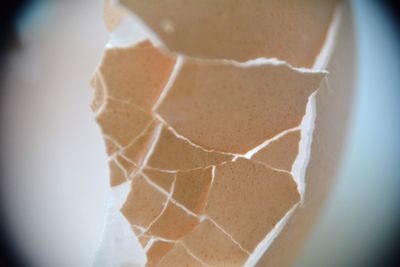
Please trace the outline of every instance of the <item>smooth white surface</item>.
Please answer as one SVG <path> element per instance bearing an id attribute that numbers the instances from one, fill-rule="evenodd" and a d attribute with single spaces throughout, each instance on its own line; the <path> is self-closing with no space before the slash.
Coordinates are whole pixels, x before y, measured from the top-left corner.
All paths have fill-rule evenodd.
<path id="1" fill-rule="evenodd" d="M 102 239 L 99 250 L 96 253 L 93 264 L 94 267 L 140 267 L 145 265 L 146 259 L 146 255 L 137 252 L 144 250 L 143 249 L 137 239 L 130 226 L 126 221 L 122 214 L 115 206 L 111 205 L 107 213 L 107 221 L 104 234 L 102 235 Z"/>
<path id="2" fill-rule="evenodd" d="M 0 152 L 5 153 L 6 176 L 1 185 L 2 194 L 5 199 L 3 205 L 19 248 L 31 263 L 38 267 L 85 267 L 90 266 L 95 251 L 99 244 L 109 197 L 107 161 L 101 136 L 89 106 L 92 96 L 89 80 L 99 60 L 108 36 L 102 21 L 102 1 L 88 1 L 70 2 L 50 1 L 43 3 L 23 26 L 21 49 L 10 55 L 7 71 L 6 86 L 2 96 L 3 106 L 1 131 L 4 136 L 4 149 Z"/>

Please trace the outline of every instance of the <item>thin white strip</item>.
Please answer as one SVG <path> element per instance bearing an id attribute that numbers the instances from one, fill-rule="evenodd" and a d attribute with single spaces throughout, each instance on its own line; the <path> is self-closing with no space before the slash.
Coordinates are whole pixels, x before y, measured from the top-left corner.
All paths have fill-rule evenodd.
<path id="1" fill-rule="evenodd" d="M 158 236 L 154 236 L 146 235 L 144 233 L 143 237 L 146 237 L 154 239 L 154 241 L 160 241 L 168 243 L 175 243 L 175 244 L 179 242 L 180 241 L 166 239 Z"/>
<path id="2" fill-rule="evenodd" d="M 146 167 L 145 165 L 143 169 L 158 171 L 162 172 L 171 173 L 176 173 L 178 171 L 188 171 L 186 170 L 171 170 L 156 168 L 152 167 L 147 165 Z"/>
<path id="3" fill-rule="evenodd" d="M 150 239 L 147 243 L 145 247 L 143 248 L 146 253 L 146 255 L 148 251 L 155 241 L 156 241 L 155 238 L 150 238 Z M 146 259 L 146 263 L 147 265 L 147 260 L 149 259 Z"/>
<path id="4" fill-rule="evenodd" d="M 216 166 L 212 166 L 212 176 L 210 186 L 209 193 L 208 191 L 208 195 L 209 197 L 209 195 L 214 184 L 216 172 Z M 208 197 L 207 196 L 207 198 L 208 201 Z"/>
<path id="5" fill-rule="evenodd" d="M 139 167 L 138 172 L 142 172 L 142 169 L 146 166 L 149 159 L 154 151 L 156 145 L 160 137 L 161 132 L 162 128 L 162 124 L 161 124 L 157 126 L 150 142 L 149 148 L 141 163 Z"/>
<path id="6" fill-rule="evenodd" d="M 312 68 L 296 67 L 285 61 L 279 59 L 273 58 L 265 58 L 261 57 L 261 58 L 254 59 L 244 62 L 237 62 L 239 61 L 229 59 L 229 60 L 225 59 L 221 60 L 220 59 L 216 60 L 212 59 L 201 59 L 201 60 L 209 62 L 214 62 L 219 64 L 223 64 L 230 65 L 241 68 L 246 68 L 266 66 L 286 66 L 291 69 L 301 73 L 309 74 L 312 73 L 318 73 L 325 74 L 329 73 L 325 70 Z"/>
<path id="7" fill-rule="evenodd" d="M 311 147 L 313 138 L 313 134 L 315 126 L 316 112 L 316 96 L 318 91 L 317 91 L 310 95 L 306 108 L 306 112 L 302 120 L 300 130 L 301 128 L 300 135 L 299 152 L 292 166 L 291 172 L 294 179 L 297 185 L 297 188 L 301 197 L 301 201 L 303 202 L 306 188 L 306 184 L 305 180 L 306 172 L 309 162 L 311 155 Z"/>
<path id="8" fill-rule="evenodd" d="M 333 52 L 336 41 L 339 28 L 340 27 L 343 10 L 343 4 L 345 3 L 341 3 L 336 6 L 332 20 L 331 24 L 330 24 L 326 38 L 321 50 L 314 63 L 313 68 L 314 69 L 326 69 L 327 67 Z"/>
<path id="9" fill-rule="evenodd" d="M 167 82 L 160 95 L 155 104 L 154 104 L 152 109 L 153 111 L 154 112 L 162 102 L 167 95 L 175 81 L 182 67 L 184 59 L 183 56 L 179 56 L 179 54 L 176 59 L 176 61 L 172 71 Z"/>
<path id="10" fill-rule="evenodd" d="M 288 133 L 293 132 L 300 129 L 300 127 L 296 127 L 294 128 L 288 129 L 269 139 L 265 141 L 259 145 L 247 152 L 242 156 L 245 158 L 250 159 L 258 152 L 262 149 L 269 145 L 271 143 L 279 139 Z"/>
<path id="11" fill-rule="evenodd" d="M 292 173 L 288 171 L 283 169 L 275 168 L 269 165 L 259 161 L 253 159 L 253 161 L 261 164 L 270 169 L 274 171 L 288 174 L 292 175 Z"/>

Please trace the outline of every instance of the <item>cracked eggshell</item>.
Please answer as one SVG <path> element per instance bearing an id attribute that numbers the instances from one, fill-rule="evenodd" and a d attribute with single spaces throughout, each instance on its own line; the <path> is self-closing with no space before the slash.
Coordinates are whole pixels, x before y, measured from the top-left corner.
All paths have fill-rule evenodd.
<path id="1" fill-rule="evenodd" d="M 123 49 L 108 50 L 115 52 L 107 64 L 101 66 L 92 83 L 100 92 L 95 96 L 94 109 L 99 113 L 98 118 L 110 150 L 127 149 L 138 138 L 142 137 L 147 126 L 141 113 L 148 115 L 147 124 L 160 119 L 160 124 L 151 136 L 139 156 L 126 158 L 118 156 L 117 161 L 128 176 L 132 172 L 129 168 L 133 164 L 139 175 L 134 178 L 132 186 L 139 180 L 149 190 L 133 188 L 122 210 L 129 221 L 138 219 L 127 211 L 140 211 L 147 220 L 138 230 L 163 242 L 181 240 L 169 250 L 163 250 L 163 257 L 157 257 L 160 266 L 172 266 L 179 257 L 195 266 L 227 264 L 231 266 L 252 266 L 260 259 L 259 266 L 289 266 L 295 255 L 316 214 L 316 203 L 320 203 L 327 191 L 325 175 L 332 176 L 334 162 L 320 160 L 338 154 L 342 140 L 344 127 L 337 127 L 345 118 L 351 89 L 331 92 L 344 84 L 327 83 L 324 72 L 294 68 L 280 61 L 263 59 L 259 61 L 242 63 L 237 62 L 188 58 L 183 60 L 178 73 L 174 74 L 175 59 L 145 41 Z M 266 161 L 287 171 L 274 170 L 265 165 L 243 157 L 245 153 L 271 138 L 300 125 L 311 95 L 317 89 L 317 116 L 309 170 L 306 177 L 307 188 L 301 204 L 297 181 L 288 171 L 294 159 L 280 163 L 279 154 L 270 152 L 288 147 L 292 154 L 299 150 L 298 140 L 289 133 L 272 142 L 253 156 L 260 161 Z M 190 179 L 180 180 L 178 174 L 186 172 L 191 174 L 214 164 L 210 187 L 207 178 L 202 186 L 205 190 L 183 191 L 190 183 Z M 145 66 L 152 57 L 161 64 L 147 69 L 138 79 L 139 83 L 135 84 L 130 73 L 131 69 L 142 73 L 141 64 Z M 307 60 L 299 59 L 295 53 L 291 64 L 307 66 L 315 61 L 318 53 L 308 53 Z M 148 218 L 146 203 L 153 203 L 152 195 L 162 195 L 162 201 L 158 201 L 157 211 Z M 202 210 L 204 195 L 208 195 L 205 215 L 198 217 L 194 214 Z M 333 0 L 326 5 L 328 13 L 321 12 L 319 19 L 327 20 Z M 295 3 L 271 1 L 276 9 L 289 3 L 295 8 Z M 266 250 L 259 251 L 259 243 L 269 238 Z M 328 139 L 335 143 L 335 148 L 326 150 Z M 164 175 L 154 176 L 157 172 L 173 174 L 166 179 Z M 187 197 L 191 195 L 199 195 L 198 202 Z M 345 85 L 350 86 L 350 77 L 345 75 Z M 139 177 L 147 171 L 153 171 L 152 175 Z M 313 46 L 317 43 L 319 37 L 313 36 Z M 340 80 L 333 71 L 333 80 Z M 322 26 L 313 21 L 316 27 L 309 32 Z M 141 2 L 145 6 L 156 2 Z M 307 9 L 297 9 L 307 14 Z M 147 197 L 139 197 L 149 191 Z M 118 66 L 119 60 L 125 68 Z M 328 84 L 336 86 L 327 89 Z M 173 27 L 167 23 L 163 27 Z M 220 2 L 227 5 L 231 2 Z M 121 105 L 118 111 L 117 103 Z"/>

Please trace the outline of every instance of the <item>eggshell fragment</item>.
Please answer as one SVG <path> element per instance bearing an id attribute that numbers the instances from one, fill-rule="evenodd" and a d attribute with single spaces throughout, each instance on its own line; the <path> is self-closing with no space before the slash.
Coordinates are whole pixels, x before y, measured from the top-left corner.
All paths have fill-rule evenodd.
<path id="1" fill-rule="evenodd" d="M 125 182 L 126 182 L 127 179 L 125 175 L 123 170 L 115 163 L 115 160 L 111 160 L 109 163 L 110 177 L 110 186 L 115 187 L 113 186 L 117 186 Z"/>
<path id="2" fill-rule="evenodd" d="M 144 235 L 138 237 L 139 242 L 143 248 L 146 247 L 146 246 L 149 242 L 151 238 L 148 236 L 142 236 Z M 137 233 L 136 235 L 138 235 Z"/>
<path id="3" fill-rule="evenodd" d="M 134 163 L 130 161 L 129 161 L 125 158 L 120 155 L 117 155 L 116 157 L 116 161 L 122 169 L 126 174 L 127 180 L 131 174 L 137 170 L 138 166 Z"/>
<path id="4" fill-rule="evenodd" d="M 204 213 L 211 218 L 227 232 L 248 251 L 253 251 L 260 241 L 262 241 L 275 225 L 300 199 L 296 184 L 290 174 L 273 170 L 262 164 L 242 158 L 236 160 L 216 167 L 214 181 L 209 196 L 207 205 Z"/>
<path id="5" fill-rule="evenodd" d="M 108 98 L 105 103 L 105 106 L 97 116 L 96 119 L 104 135 L 115 141 L 119 146 L 125 146 L 129 144 L 131 140 L 132 140 L 141 134 L 142 131 L 151 123 L 152 119 L 149 115 L 144 112 L 136 107 L 129 104 L 113 100 Z"/>
<path id="6" fill-rule="evenodd" d="M 142 234 L 143 232 L 142 231 L 138 226 L 132 225 L 131 228 L 134 233 L 138 236 Z"/>
<path id="7" fill-rule="evenodd" d="M 318 89 L 324 74 L 316 72 L 299 72 L 284 64 L 277 65 L 269 64 L 256 65 L 245 67 L 226 63 L 187 59 L 184 63 L 172 86 L 156 111 L 177 133 L 185 137 L 195 144 L 209 150 L 243 154 L 260 144 L 286 130 L 297 126 L 301 123 L 309 96 Z"/>
<path id="8" fill-rule="evenodd" d="M 133 180 L 131 190 L 126 201 L 121 210 L 126 219 L 132 224 L 140 226 L 146 228 L 160 215 L 167 200 L 165 195 L 159 192 L 147 182 L 144 178 L 140 176 L 136 176 Z"/>
<path id="9" fill-rule="evenodd" d="M 120 148 L 115 142 L 110 139 L 106 137 L 104 137 L 104 138 L 106 149 L 107 154 L 110 156 L 119 151 L 120 149 Z"/>
<path id="10" fill-rule="evenodd" d="M 169 251 L 174 247 L 175 243 L 169 242 L 159 241 L 155 241 L 151 246 L 147 252 L 147 256 L 148 260 L 146 266 L 147 267 L 151 267 L 158 266 L 158 264 L 165 254 Z"/>
<path id="11" fill-rule="evenodd" d="M 297 231 L 309 228 L 306 214 L 313 217 L 316 204 L 324 192 L 325 182 L 318 179 L 303 179 L 302 170 L 306 171 L 308 156 L 311 151 L 311 169 L 306 175 L 316 176 L 327 163 L 318 162 L 317 172 L 313 163 L 326 145 L 320 141 L 320 136 L 314 137 L 312 151 L 305 145 L 303 132 L 313 134 L 315 117 L 310 117 L 306 131 L 301 123 L 316 90 L 327 89 L 319 87 L 327 72 L 293 67 L 297 66 L 310 67 L 315 62 L 326 36 L 336 0 L 284 1 L 275 0 L 267 1 L 250 0 L 239 3 L 228 0 L 215 1 L 175 0 L 156 1 L 120 0 L 154 30 L 166 47 L 156 47 L 146 40 L 125 48 L 108 48 L 92 83 L 96 91 L 92 105 L 106 140 L 107 152 L 111 157 L 111 183 L 117 185 L 133 177 L 132 188 L 121 210 L 141 244 L 147 252 L 148 266 L 254 266 L 287 266 L 303 235 Z M 109 14 L 109 28 L 114 28 L 125 14 Z M 333 117 L 322 122 L 317 118 L 316 133 L 328 122 L 337 120 Z M 131 17 L 120 26 L 128 27 L 137 18 Z M 317 105 L 326 105 L 327 96 L 322 102 L 318 97 Z M 108 1 L 105 6 L 112 13 L 114 8 Z M 306 195 L 299 185 L 312 191 Z M 265 143 L 269 144 L 253 153 L 257 147 Z M 148 33 L 151 40 L 158 42 L 152 33 Z M 337 135 L 331 126 L 331 135 Z M 270 58 L 284 59 L 288 63 Z"/>
<path id="12" fill-rule="evenodd" d="M 169 201 L 166 208 L 161 215 L 157 220 L 150 228 L 148 232 L 149 235 L 153 235 L 159 237 L 170 240 L 178 240 L 186 235 L 194 229 L 198 224 L 198 218 L 186 212 L 182 209 L 173 203 L 174 202 Z"/>
<path id="13" fill-rule="evenodd" d="M 205 206 L 210 188 L 212 180 L 212 169 L 213 168 L 209 167 L 204 169 L 198 169 L 187 171 L 177 171 L 175 186 L 173 191 L 172 198 L 192 212 L 196 214 L 200 214 L 203 210 Z"/>
<path id="14" fill-rule="evenodd" d="M 136 163 L 136 165 L 140 165 L 140 164 L 148 150 L 151 141 L 155 131 L 156 124 L 153 121 L 144 131 L 140 136 L 139 136 L 125 148 L 123 149 L 122 154 L 132 162 Z"/>
<path id="15" fill-rule="evenodd" d="M 126 102 L 138 107 L 146 112 L 150 113 L 154 104 L 158 99 L 162 90 L 167 82 L 175 63 L 175 59 L 165 54 L 159 49 L 155 47 L 148 41 L 145 41 L 130 47 L 124 48 L 116 48 L 106 49 L 103 58 L 102 62 L 99 68 L 99 72 L 103 77 L 107 92 L 107 96 Z"/>
<path id="16" fill-rule="evenodd" d="M 285 170 L 290 172 L 293 164 L 299 152 L 300 133 L 299 129 L 295 131 L 289 132 L 260 150 L 251 158 L 255 160 L 277 169 Z"/>
<path id="17" fill-rule="evenodd" d="M 223 232 L 211 222 L 205 218 L 195 230 L 182 240 L 191 252 L 209 266 L 242 266 L 248 257 L 249 255 L 245 252 L 237 245 Z"/>
<path id="18" fill-rule="evenodd" d="M 91 85 L 94 90 L 94 96 L 91 105 L 91 109 L 95 112 L 97 112 L 104 102 L 106 96 L 105 93 L 105 89 L 100 79 L 99 74 L 95 74 L 92 78 L 91 83 Z"/>
<path id="19" fill-rule="evenodd" d="M 171 130 L 166 127 L 162 127 L 159 137 L 152 153 L 147 163 L 148 167 L 165 170 L 188 170 L 198 168 L 203 168 L 225 162 L 232 159 L 231 155 L 214 152 L 208 152 L 199 147 L 193 145 L 186 140 L 178 137 Z"/>
<path id="20" fill-rule="evenodd" d="M 221 0 L 216 1 L 212 0 L 163 0 L 120 0 L 122 4 L 141 18 L 162 40 L 170 50 L 194 57 L 212 59 L 233 59 L 239 61 L 244 61 L 261 57 L 277 58 L 290 62 L 296 66 L 311 67 L 321 48 L 327 33 L 337 1 L 333 0 L 309 0 L 305 1 L 291 0 L 271 0 L 267 1 L 251 0 L 243 1 Z"/>

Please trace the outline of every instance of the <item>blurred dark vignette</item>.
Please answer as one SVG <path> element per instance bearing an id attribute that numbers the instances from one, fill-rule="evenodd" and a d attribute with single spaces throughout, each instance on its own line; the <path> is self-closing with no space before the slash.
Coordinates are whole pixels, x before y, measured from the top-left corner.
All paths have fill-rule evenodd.
<path id="1" fill-rule="evenodd" d="M 0 5 L 0 94 L 3 90 L 3 72 L 5 65 L 7 53 L 20 47 L 17 31 L 17 22 L 19 18 L 25 14 L 34 3 L 39 1 L 31 0 L 3 0 Z M 20 255 L 15 248 L 15 245 L 5 226 L 3 213 L 0 209 L 0 267 L 31 267 Z M 375 260 L 363 267 L 378 267 L 382 266 L 391 267 L 400 266 L 400 228 L 392 236 L 387 247 L 386 253 L 377 256 Z M 400 10 L 397 5 L 396 1 L 386 1 L 376 1 L 383 4 L 387 11 L 387 15 L 392 17 L 392 21 L 395 25 L 397 37 L 399 38 L 400 34 Z M 1 103 L 3 100 L 0 95 L 0 112 L 2 107 Z M 2 159 L 0 159 L 0 171 L 2 170 Z M 396 225 L 400 226 L 400 220 L 398 217 Z M 2 201 L 2 197 L 0 194 L 0 201 Z M 2 177 L 0 172 L 0 179 Z"/>
<path id="2" fill-rule="evenodd" d="M 18 49 L 20 45 L 17 32 L 17 22 L 25 13 L 29 11 L 30 6 L 34 4 L 35 0 L 2 0 L 0 4 L 0 94 L 3 92 L 4 80 L 3 74 L 5 66 L 7 53 L 12 50 Z M 22 257 L 20 255 L 15 248 L 15 244 L 10 235 L 5 224 L 4 214 L 2 209 L 0 209 L 0 267 L 29 267 Z M 0 157 L 0 179 L 2 179 L 3 161 Z M 0 95 L 0 112 L 2 111 L 2 95 Z M 0 195 L 0 201 L 4 201 L 2 195 Z M 0 135 L 1 137 L 1 130 Z"/>
<path id="3" fill-rule="evenodd" d="M 365 263 L 362 267 L 396 267 L 400 266 L 400 207 L 396 210 L 398 210 L 395 224 L 397 226 L 396 229 L 388 239 L 386 244 L 386 248 L 383 253 L 375 256 L 375 259 L 368 263 Z M 389 19 L 388 20 L 393 24 L 394 32 L 397 44 L 397 52 L 400 48 L 400 1 L 394 0 L 372 0 L 367 2 L 372 2 L 376 4 L 375 6 L 379 7 L 381 4 Z M 400 114 L 394 114 L 395 117 L 399 119 L 400 118 Z M 397 198 L 397 203 L 400 203 L 400 195 Z M 397 70 L 398 75 L 400 74 L 400 70 Z M 400 179 L 400 177 L 393 177 L 396 179 Z M 400 91 L 400 87 L 397 87 L 397 90 Z M 362 266 L 353 266 L 356 267 L 360 267 Z M 366 224 L 369 222 L 365 222 Z"/>

